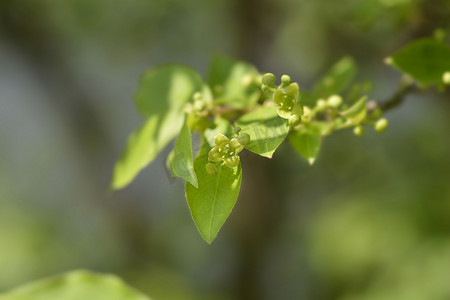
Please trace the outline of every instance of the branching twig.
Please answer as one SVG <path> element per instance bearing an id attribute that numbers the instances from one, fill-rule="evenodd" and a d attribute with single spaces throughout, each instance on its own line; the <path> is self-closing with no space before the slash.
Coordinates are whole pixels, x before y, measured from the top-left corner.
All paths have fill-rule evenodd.
<path id="1" fill-rule="evenodd" d="M 378 105 L 379 108 L 384 112 L 388 111 L 402 104 L 408 94 L 414 93 L 418 91 L 416 84 L 412 81 L 404 82 L 404 81 L 400 83 L 400 89 L 390 98 L 383 102 Z"/>

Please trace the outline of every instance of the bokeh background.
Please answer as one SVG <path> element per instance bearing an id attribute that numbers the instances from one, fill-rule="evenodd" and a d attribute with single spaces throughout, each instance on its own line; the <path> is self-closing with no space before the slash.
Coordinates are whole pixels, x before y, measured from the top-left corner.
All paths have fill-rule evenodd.
<path id="1" fill-rule="evenodd" d="M 80 268 L 117 274 L 127 282 L 158 300 L 297 299 L 329 300 L 450 299 L 450 98 L 448 92 L 410 96 L 402 106 L 388 113 L 390 128 L 384 135 L 376 135 L 371 129 L 364 138 L 356 138 L 349 132 L 339 132 L 326 139 L 315 166 L 310 167 L 285 143 L 271 161 L 243 153 L 243 187 L 235 209 L 211 247 L 202 241 L 189 214 L 181 181 L 172 179 L 164 165 L 167 149 L 126 189 L 112 193 L 109 184 L 114 163 L 126 141 L 128 134 L 142 122 L 131 101 L 139 76 L 145 69 L 166 62 L 180 62 L 193 66 L 205 75 L 210 54 L 218 52 L 254 63 L 261 72 L 287 73 L 306 89 L 343 55 L 353 55 L 359 66 L 358 82 L 372 80 L 375 86 L 370 98 L 383 101 L 395 92 L 400 73 L 383 64 L 384 58 L 414 39 L 431 35 L 436 28 L 450 30 L 450 0 L 260 0 L 64 0 L 1 0 L 0 5 L 0 292 L 34 279 Z"/>

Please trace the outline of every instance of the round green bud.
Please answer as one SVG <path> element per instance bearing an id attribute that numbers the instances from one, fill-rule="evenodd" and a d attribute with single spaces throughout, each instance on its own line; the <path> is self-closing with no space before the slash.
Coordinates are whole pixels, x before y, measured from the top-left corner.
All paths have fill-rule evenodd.
<path id="1" fill-rule="evenodd" d="M 450 85 L 450 71 L 448 71 L 444 73 L 442 77 L 442 79 L 444 83 L 445 84 Z"/>
<path id="2" fill-rule="evenodd" d="M 364 136 L 365 132 L 365 130 L 363 126 L 359 125 L 355 127 L 354 127 L 353 131 L 354 135 L 359 136 L 357 137 L 361 137 Z"/>
<path id="3" fill-rule="evenodd" d="M 219 134 L 215 136 L 214 141 L 215 145 L 222 145 L 229 142 L 229 140 L 226 136 L 222 134 Z"/>
<path id="4" fill-rule="evenodd" d="M 322 108 L 320 109 L 327 107 L 327 102 L 323 99 L 319 99 L 317 102 L 316 106 L 319 108 Z"/>
<path id="5" fill-rule="evenodd" d="M 380 118 L 375 124 L 375 130 L 377 133 L 381 133 L 385 131 L 387 129 L 388 125 L 388 120 L 384 118 Z"/>
<path id="6" fill-rule="evenodd" d="M 211 163 L 207 163 L 205 167 L 206 170 L 208 174 L 212 175 L 216 174 L 216 169 L 215 165 Z"/>
<path id="7" fill-rule="evenodd" d="M 281 81 L 283 85 L 288 86 L 291 84 L 291 80 L 290 76 L 286 75 L 282 75 L 281 80 Z"/>
<path id="8" fill-rule="evenodd" d="M 342 104 L 343 100 L 341 96 L 337 95 L 331 95 L 327 100 L 327 104 L 332 107 L 336 108 Z"/>
<path id="9" fill-rule="evenodd" d="M 239 127 L 235 127 L 233 130 L 233 131 L 235 134 L 239 134 L 241 130 L 241 128 Z"/>
<path id="10" fill-rule="evenodd" d="M 264 93 L 267 93 L 271 91 L 269 86 L 264 84 L 262 84 L 261 89 Z"/>
<path id="11" fill-rule="evenodd" d="M 301 120 L 301 116 L 297 114 L 293 114 L 293 115 L 289 117 L 288 122 L 291 127 L 293 127 L 299 124 L 300 124 Z"/>
<path id="12" fill-rule="evenodd" d="M 275 77 L 272 73 L 268 73 L 264 74 L 261 81 L 262 81 L 262 84 L 269 85 L 273 84 L 276 78 Z"/>
<path id="13" fill-rule="evenodd" d="M 237 138 L 238 138 L 239 143 L 244 146 L 247 146 L 249 144 L 250 140 L 250 136 L 246 133 L 240 133 Z"/>

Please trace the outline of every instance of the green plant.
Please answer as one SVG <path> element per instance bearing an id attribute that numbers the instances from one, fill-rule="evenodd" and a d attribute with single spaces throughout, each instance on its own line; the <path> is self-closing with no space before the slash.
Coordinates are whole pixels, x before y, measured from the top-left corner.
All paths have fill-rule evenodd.
<path id="1" fill-rule="evenodd" d="M 167 160 L 167 165 L 173 175 L 186 180 L 186 196 L 193 219 L 204 240 L 209 243 L 213 241 L 236 203 L 241 184 L 242 172 L 239 153 L 244 149 L 270 159 L 282 142 L 287 138 L 294 149 L 312 165 L 321 147 L 322 139 L 338 130 L 352 129 L 356 136 L 364 136 L 366 127 L 373 127 L 378 134 L 386 130 L 389 121 L 382 116 L 386 111 L 400 104 L 408 93 L 434 86 L 442 91 L 450 81 L 450 49 L 439 39 L 426 38 L 413 42 L 387 59 L 386 62 L 404 73 L 397 92 L 385 102 L 368 101 L 371 84 L 353 82 L 358 69 L 352 58 L 346 57 L 338 61 L 323 78 L 308 91 L 300 86 L 287 75 L 282 75 L 279 84 L 272 73 L 262 75 L 249 63 L 218 55 L 212 57 L 206 84 L 196 71 L 184 65 L 174 64 L 163 65 L 149 70 L 142 77 L 134 99 L 137 109 L 145 119 L 145 123 L 131 135 L 126 146 L 115 167 L 111 188 L 121 189 L 131 182 L 141 169 L 148 165 L 169 142 L 177 136 L 174 148 Z M 200 150 L 193 160 L 192 132 L 198 133 L 200 138 Z"/>

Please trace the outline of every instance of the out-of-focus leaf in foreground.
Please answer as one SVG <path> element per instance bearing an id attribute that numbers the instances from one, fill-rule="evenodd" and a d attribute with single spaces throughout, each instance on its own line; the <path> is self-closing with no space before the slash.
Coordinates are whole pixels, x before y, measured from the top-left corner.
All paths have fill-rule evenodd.
<path id="1" fill-rule="evenodd" d="M 75 271 L 66 274 L 42 280 L 24 285 L 13 290 L 5 294 L 0 294 L 0 300 L 151 300 L 151 299 L 130 287 L 117 277 L 112 275 L 98 274 L 86 271 Z"/>

